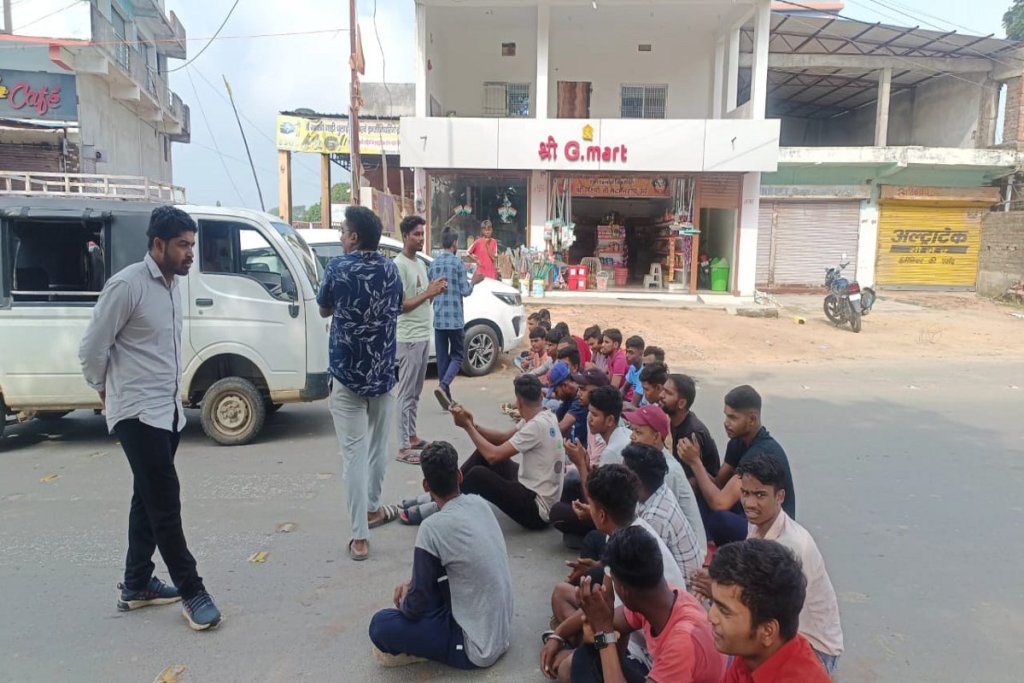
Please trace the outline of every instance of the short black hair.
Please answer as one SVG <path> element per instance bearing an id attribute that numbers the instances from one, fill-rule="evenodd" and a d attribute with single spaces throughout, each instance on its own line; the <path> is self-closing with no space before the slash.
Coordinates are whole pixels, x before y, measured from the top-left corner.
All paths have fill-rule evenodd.
<path id="1" fill-rule="evenodd" d="M 556 323 L 552 329 L 558 331 L 565 337 L 571 336 L 570 329 L 567 323 L 563 321 L 559 321 L 561 322 Z"/>
<path id="2" fill-rule="evenodd" d="M 639 480 L 633 472 L 622 464 L 610 464 L 597 467 L 588 476 L 586 485 L 589 498 L 607 511 L 615 524 L 621 527 L 631 524 L 636 516 L 636 510 L 639 499 Z"/>
<path id="3" fill-rule="evenodd" d="M 750 539 L 723 545 L 717 549 L 709 568 L 710 579 L 718 584 L 741 587 L 740 601 L 751 611 L 751 629 L 772 620 L 778 621 L 780 632 L 784 640 L 789 641 L 797 635 L 799 624 L 799 615 L 804 603 L 806 592 L 806 580 L 799 560 L 791 550 L 774 541 L 759 539 Z"/>
<path id="4" fill-rule="evenodd" d="M 724 404 L 737 411 L 746 411 L 751 410 L 760 414 L 762 407 L 762 401 L 761 397 L 755 389 L 748 385 L 742 385 L 733 389 L 727 393 L 724 399 Z"/>
<path id="5" fill-rule="evenodd" d="M 692 377 L 684 374 L 669 374 L 667 380 L 672 383 L 675 387 L 680 397 L 686 399 L 687 403 L 687 409 L 692 409 L 696 396 L 696 387 L 695 382 Z"/>
<path id="6" fill-rule="evenodd" d="M 632 443 L 622 450 L 623 463 L 635 473 L 648 492 L 652 493 L 663 485 L 668 471 L 668 465 L 661 450 L 649 445 Z"/>
<path id="7" fill-rule="evenodd" d="M 537 327 L 542 328 L 545 332 L 545 334 L 551 330 L 550 320 L 542 318 L 537 322 Z"/>
<path id="8" fill-rule="evenodd" d="M 574 344 L 572 347 L 567 347 L 560 350 L 556 353 L 556 358 L 560 360 L 565 359 L 569 361 L 571 365 L 579 367 L 581 361 L 578 347 L 577 349 Z"/>
<path id="9" fill-rule="evenodd" d="M 540 338 L 546 339 L 547 333 L 546 329 L 538 323 L 538 324 L 534 329 L 530 331 L 529 336 L 530 340 Z"/>
<path id="10" fill-rule="evenodd" d="M 537 321 L 539 322 L 542 318 L 542 316 L 537 312 L 533 312 L 528 315 L 528 320 Z"/>
<path id="11" fill-rule="evenodd" d="M 633 526 L 626 526 L 615 531 L 610 537 L 603 553 L 603 562 L 609 569 L 614 577 L 623 584 L 631 588 L 642 590 L 650 590 L 660 585 L 664 578 L 664 566 L 661 553 L 656 539 L 647 531 L 641 527 Z"/>
<path id="12" fill-rule="evenodd" d="M 406 236 L 420 226 L 426 226 L 426 221 L 422 216 L 416 215 L 409 215 L 402 219 L 400 226 L 400 231 L 403 236 Z"/>
<path id="13" fill-rule="evenodd" d="M 190 215 L 178 207 L 166 205 L 154 208 L 151 214 L 147 231 L 148 249 L 152 249 L 155 239 L 160 239 L 165 242 L 169 242 L 187 232 L 197 232 L 197 225 Z"/>
<path id="14" fill-rule="evenodd" d="M 374 250 L 378 248 L 383 230 L 381 220 L 373 211 L 366 207 L 353 205 L 346 208 L 345 213 L 345 229 L 356 234 L 359 240 L 359 248 L 363 250 Z"/>
<path id="15" fill-rule="evenodd" d="M 786 473 L 780 462 L 764 453 L 756 453 L 741 460 L 735 471 L 736 476 L 741 476 L 748 474 L 763 484 L 771 487 L 776 491 L 785 490 Z"/>
<path id="16" fill-rule="evenodd" d="M 623 400 L 621 392 L 613 386 L 603 386 L 595 389 L 590 392 L 589 397 L 590 406 L 607 416 L 610 415 L 614 417 L 616 424 L 621 417 L 623 406 Z"/>
<path id="17" fill-rule="evenodd" d="M 602 331 L 600 327 L 596 325 L 594 325 L 587 328 L 584 333 L 584 337 L 583 337 L 585 341 L 589 340 L 593 338 L 601 339 L 602 335 Z"/>
<path id="18" fill-rule="evenodd" d="M 664 385 L 668 380 L 668 369 L 664 362 L 656 361 L 647 365 L 639 372 L 639 381 L 654 385 Z"/>
<path id="19" fill-rule="evenodd" d="M 665 362 L 665 351 L 661 347 L 655 346 L 649 346 L 644 349 L 642 356 L 653 356 L 657 362 Z"/>
<path id="20" fill-rule="evenodd" d="M 539 378 L 531 374 L 525 374 L 516 377 L 514 380 L 514 391 L 517 397 L 529 404 L 540 403 L 543 389 L 541 384 Z"/>
<path id="21" fill-rule="evenodd" d="M 621 331 L 615 328 L 608 328 L 603 333 L 603 337 L 609 338 L 615 343 L 621 345 L 623 338 Z"/>
<path id="22" fill-rule="evenodd" d="M 445 228 L 441 234 L 441 240 L 442 248 L 449 251 L 453 245 L 457 243 L 459 237 L 458 232 L 449 228 Z"/>
<path id="23" fill-rule="evenodd" d="M 546 321 L 550 327 L 551 318 L 549 309 L 543 308 L 537 311 L 538 316 L 539 314 L 540 319 Z"/>
<path id="24" fill-rule="evenodd" d="M 421 470 L 431 492 L 442 498 L 454 494 L 458 489 L 458 454 L 454 446 L 445 441 L 433 441 L 424 448 L 420 457 Z"/>
<path id="25" fill-rule="evenodd" d="M 642 337 L 637 335 L 633 335 L 626 340 L 625 345 L 626 348 L 639 350 L 642 352 L 645 347 L 645 342 Z"/>
<path id="26" fill-rule="evenodd" d="M 561 333 L 556 329 L 552 329 L 547 333 L 546 337 L 546 341 L 553 344 L 557 344 L 560 343 L 563 337 Z"/>

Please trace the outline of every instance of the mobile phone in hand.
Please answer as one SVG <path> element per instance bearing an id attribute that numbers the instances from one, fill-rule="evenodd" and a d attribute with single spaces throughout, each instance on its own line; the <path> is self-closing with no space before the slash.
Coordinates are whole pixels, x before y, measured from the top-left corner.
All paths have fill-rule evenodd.
<path id="1" fill-rule="evenodd" d="M 450 399 L 447 396 L 441 389 L 437 389 L 433 392 L 436 398 L 441 407 L 445 411 L 449 411 L 454 402 Z"/>

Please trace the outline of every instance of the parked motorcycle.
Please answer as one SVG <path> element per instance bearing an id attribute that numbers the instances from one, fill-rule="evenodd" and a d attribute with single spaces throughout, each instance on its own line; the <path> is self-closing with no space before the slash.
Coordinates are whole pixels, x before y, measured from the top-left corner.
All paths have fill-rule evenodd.
<path id="1" fill-rule="evenodd" d="M 868 287 L 861 288 L 857 282 L 842 277 L 842 270 L 849 266 L 849 262 L 842 263 L 836 268 L 827 268 L 825 285 L 828 291 L 824 301 L 824 311 L 829 320 L 838 326 L 849 322 L 853 332 L 857 333 L 861 331 L 862 316 L 868 315 L 876 299 L 875 291 Z"/>

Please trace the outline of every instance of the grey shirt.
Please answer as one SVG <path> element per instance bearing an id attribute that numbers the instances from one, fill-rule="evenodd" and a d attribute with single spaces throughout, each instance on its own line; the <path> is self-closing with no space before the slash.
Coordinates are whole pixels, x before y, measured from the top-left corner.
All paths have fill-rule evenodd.
<path id="1" fill-rule="evenodd" d="M 463 630 L 467 658 L 478 667 L 490 667 L 510 646 L 513 611 L 513 597 L 507 550 L 503 534 L 488 503 L 476 495 L 463 494 L 445 504 L 440 511 L 424 520 L 417 533 L 416 548 L 424 550 L 439 559 L 445 571 L 451 596 L 452 614 Z"/>
<path id="2" fill-rule="evenodd" d="M 79 355 L 85 380 L 95 391 L 106 391 L 106 419 L 111 433 L 118 422 L 134 418 L 154 428 L 172 431 L 175 411 L 178 415 L 178 430 L 183 429 L 185 421 L 181 399 L 181 339 L 183 314 L 177 275 L 169 288 L 154 260 L 147 254 L 142 262 L 126 267 L 108 280 L 94 308 L 91 322 L 80 344 Z"/>

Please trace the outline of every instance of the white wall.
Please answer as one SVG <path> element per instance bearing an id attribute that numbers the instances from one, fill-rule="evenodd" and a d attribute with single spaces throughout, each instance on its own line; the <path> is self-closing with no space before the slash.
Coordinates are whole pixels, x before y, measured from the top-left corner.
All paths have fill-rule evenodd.
<path id="1" fill-rule="evenodd" d="M 738 253 L 734 262 L 731 266 L 731 276 L 734 290 L 741 296 L 752 296 L 755 288 L 761 173 L 744 173 L 743 180 L 740 219 L 740 236 Z"/>

